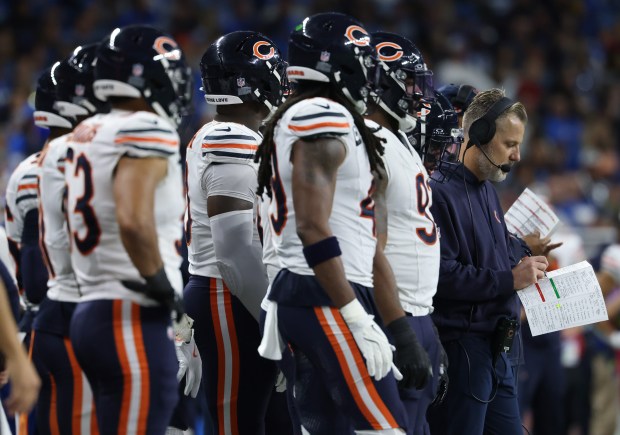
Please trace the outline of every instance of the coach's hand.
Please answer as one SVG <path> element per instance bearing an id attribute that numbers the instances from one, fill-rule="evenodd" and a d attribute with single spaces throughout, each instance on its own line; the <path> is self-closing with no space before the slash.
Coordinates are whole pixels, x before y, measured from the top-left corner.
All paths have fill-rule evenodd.
<path id="1" fill-rule="evenodd" d="M 343 318 L 350 330 L 356 343 L 365 359 L 369 375 L 378 381 L 387 375 L 391 369 L 393 357 L 391 346 L 385 334 L 374 320 L 374 316 L 368 314 L 358 300 L 355 299 L 340 309 Z"/>
<path id="2" fill-rule="evenodd" d="M 402 374 L 403 379 L 399 381 L 399 386 L 403 388 L 414 388 L 421 389 L 425 386 L 432 374 L 432 366 L 430 360 L 426 351 L 420 344 L 413 330 L 407 320 L 406 315 L 391 322 L 387 327 L 393 339 L 393 343 L 396 348 L 394 359 L 396 366 Z"/>
<path id="3" fill-rule="evenodd" d="M 548 266 L 548 262 L 545 256 L 533 256 L 523 258 L 520 263 L 515 266 L 512 270 L 514 289 L 519 290 L 525 288 L 541 279 L 545 276 L 545 271 Z"/>

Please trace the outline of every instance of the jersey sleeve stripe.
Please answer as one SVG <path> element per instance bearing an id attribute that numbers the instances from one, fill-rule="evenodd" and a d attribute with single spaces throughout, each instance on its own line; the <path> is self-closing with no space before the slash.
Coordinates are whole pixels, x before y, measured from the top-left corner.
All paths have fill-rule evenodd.
<path id="1" fill-rule="evenodd" d="M 297 116 L 290 119 L 293 121 L 302 121 L 306 120 L 319 118 L 324 117 L 335 117 L 346 118 L 346 115 L 344 113 L 336 112 L 319 112 L 321 113 L 310 114 L 301 116 Z"/>
<path id="2" fill-rule="evenodd" d="M 238 153 L 222 151 L 210 151 L 202 153 L 204 157 L 207 154 L 212 154 L 216 156 L 225 157 L 234 157 L 244 159 L 249 159 L 254 157 L 254 154 L 250 154 Z"/>
<path id="3" fill-rule="evenodd" d="M 23 184 L 18 186 L 18 191 L 29 189 L 37 189 L 38 185 L 37 183 L 34 183 L 30 184 Z"/>
<path id="4" fill-rule="evenodd" d="M 305 132 L 312 130 L 316 130 L 329 127 L 348 129 L 350 128 L 350 124 L 347 122 L 340 123 L 336 122 L 324 122 L 322 123 L 317 123 L 304 126 L 297 126 L 289 124 L 288 128 L 294 131 Z"/>
<path id="5" fill-rule="evenodd" d="M 240 149 L 256 151 L 258 149 L 258 145 L 245 144 L 225 143 L 203 143 L 202 146 L 203 149 Z"/>
<path id="6" fill-rule="evenodd" d="M 144 137 L 126 136 L 122 136 L 115 139 L 115 144 L 124 144 L 128 142 L 145 142 L 161 144 L 173 147 L 178 147 L 180 143 L 176 140 L 172 140 L 154 137 Z"/>
<path id="7" fill-rule="evenodd" d="M 204 141 L 221 140 L 246 140 L 255 142 L 256 138 L 252 136 L 248 135 L 208 135 L 203 138 Z"/>
<path id="8" fill-rule="evenodd" d="M 153 133 L 158 132 L 167 133 L 173 135 L 174 133 L 173 131 L 166 129 L 152 128 L 148 128 L 150 129 L 134 129 L 120 130 L 119 129 L 118 134 L 125 134 L 146 133 Z"/>
<path id="9" fill-rule="evenodd" d="M 23 179 L 33 178 L 37 178 L 37 175 L 35 174 L 26 174 L 21 177 Z"/>
<path id="10" fill-rule="evenodd" d="M 165 156 L 170 156 L 174 154 L 174 151 L 170 151 L 159 148 L 142 146 L 136 144 L 126 143 L 124 145 L 128 146 L 128 147 L 143 151 L 146 151 L 153 152 L 161 154 Z"/>
<path id="11" fill-rule="evenodd" d="M 36 194 L 30 194 L 26 195 L 23 195 L 16 198 L 15 204 L 17 204 L 22 201 L 32 199 L 37 199 L 38 195 Z"/>

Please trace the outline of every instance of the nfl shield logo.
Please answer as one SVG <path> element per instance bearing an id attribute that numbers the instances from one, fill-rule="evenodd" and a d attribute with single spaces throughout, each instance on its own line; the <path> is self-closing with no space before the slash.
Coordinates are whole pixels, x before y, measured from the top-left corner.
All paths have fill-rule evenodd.
<path id="1" fill-rule="evenodd" d="M 246 83 L 245 80 L 246 79 L 242 77 L 238 77 L 240 78 L 237 78 L 237 83 L 238 87 L 244 87 Z"/>
<path id="2" fill-rule="evenodd" d="M 320 55 L 320 61 L 325 62 L 329 62 L 330 58 L 330 52 L 326 51 L 322 51 Z"/>
<path id="3" fill-rule="evenodd" d="M 144 68 L 142 64 L 134 64 L 132 67 L 132 72 L 133 76 L 141 76 L 143 73 Z"/>
<path id="4" fill-rule="evenodd" d="M 79 85 L 79 84 L 75 86 L 75 95 L 78 96 L 83 96 L 85 91 L 85 86 L 83 85 Z"/>

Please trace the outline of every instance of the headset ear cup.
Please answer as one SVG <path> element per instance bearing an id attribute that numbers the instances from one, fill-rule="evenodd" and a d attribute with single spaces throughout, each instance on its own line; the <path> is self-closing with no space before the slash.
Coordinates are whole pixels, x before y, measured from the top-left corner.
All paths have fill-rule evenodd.
<path id="1" fill-rule="evenodd" d="M 469 135 L 470 139 L 475 145 L 480 146 L 483 144 L 489 143 L 492 139 L 495 133 L 495 122 L 489 122 L 487 119 L 481 118 L 473 122 L 469 130 Z"/>

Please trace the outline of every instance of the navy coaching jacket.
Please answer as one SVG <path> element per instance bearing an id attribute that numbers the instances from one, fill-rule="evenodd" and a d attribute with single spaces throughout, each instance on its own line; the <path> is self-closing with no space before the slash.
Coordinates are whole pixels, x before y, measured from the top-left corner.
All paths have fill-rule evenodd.
<path id="1" fill-rule="evenodd" d="M 470 333 L 491 337 L 499 318 L 506 316 L 518 319 L 520 306 L 514 286 L 511 269 L 526 255 L 525 246 L 509 234 L 504 221 L 504 215 L 494 186 L 488 181 L 481 182 L 461 164 L 451 178 L 443 183 L 431 182 L 433 197 L 432 214 L 439 229 L 441 250 L 440 273 L 437 292 L 434 298 L 435 311 L 432 316 L 443 341 L 448 341 Z"/>

